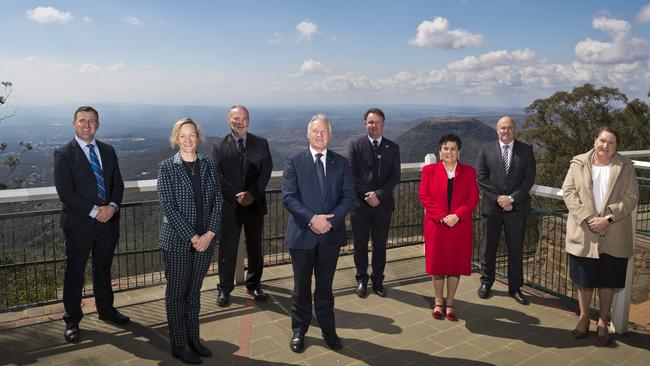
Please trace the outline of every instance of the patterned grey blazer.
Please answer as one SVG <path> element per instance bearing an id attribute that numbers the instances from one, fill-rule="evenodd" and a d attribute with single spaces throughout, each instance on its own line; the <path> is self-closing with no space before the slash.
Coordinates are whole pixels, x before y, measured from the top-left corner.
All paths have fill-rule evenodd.
<path id="1" fill-rule="evenodd" d="M 191 181 L 178 152 L 172 157 L 160 162 L 157 184 L 160 203 L 164 215 L 162 219 L 160 231 L 160 249 L 171 251 L 187 251 L 191 246 L 191 238 L 197 234 L 193 228 L 196 221 L 196 205 Z M 222 196 L 217 164 L 210 156 L 203 156 L 197 153 L 197 160 L 200 164 L 201 183 L 203 194 L 203 215 L 205 219 L 204 226 L 208 231 L 212 231 L 216 234 L 213 243 L 221 238 L 220 232 L 222 201 Z"/>

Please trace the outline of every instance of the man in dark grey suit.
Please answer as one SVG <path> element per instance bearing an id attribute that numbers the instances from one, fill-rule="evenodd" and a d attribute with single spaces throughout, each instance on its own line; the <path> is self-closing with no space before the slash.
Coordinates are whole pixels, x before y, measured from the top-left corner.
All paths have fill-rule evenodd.
<path id="1" fill-rule="evenodd" d="M 482 207 L 484 238 L 481 248 L 481 285 L 478 291 L 478 296 L 485 299 L 489 297 L 491 287 L 495 279 L 495 266 L 497 249 L 502 227 L 504 228 L 508 255 L 508 279 L 509 295 L 521 304 L 527 305 L 528 301 L 519 288 L 523 285 L 523 243 L 527 219 L 531 211 L 531 205 L 529 192 L 534 183 L 536 172 L 536 164 L 532 147 L 515 139 L 516 129 L 515 123 L 511 117 L 505 116 L 498 120 L 496 128 L 499 141 L 483 144 L 477 159 L 477 179 L 482 191 Z"/>
<path id="2" fill-rule="evenodd" d="M 351 212 L 351 220 L 354 244 L 354 257 L 357 285 L 354 291 L 359 297 L 364 298 L 367 292 L 368 274 L 368 242 L 371 234 L 373 247 L 372 256 L 372 290 L 381 297 L 387 296 L 383 284 L 386 259 L 386 245 L 392 213 L 395 207 L 393 194 L 393 190 L 400 180 L 401 167 L 399 146 L 383 136 L 385 114 L 378 108 L 371 108 L 364 114 L 364 124 L 368 134 L 351 142 L 348 151 L 348 158 L 350 162 L 355 180 L 355 187 L 357 195 L 357 207 Z"/>
<path id="3" fill-rule="evenodd" d="M 325 115 L 320 114 L 313 117 L 308 125 L 307 135 L 310 147 L 289 158 L 285 162 L 282 181 L 283 203 L 290 214 L 288 220 L 284 244 L 289 248 L 294 276 L 294 288 L 292 296 L 292 327 L 293 333 L 290 343 L 290 349 L 294 352 L 302 352 L 304 348 L 304 337 L 309 327 L 312 315 L 312 299 L 311 286 L 313 273 L 316 282 L 313 297 L 313 304 L 324 339 L 330 349 L 339 349 L 343 346 L 336 332 L 334 313 L 334 300 L 332 285 L 341 246 L 346 243 L 345 217 L 352 208 L 355 201 L 354 181 L 349 163 L 346 158 L 327 148 L 331 135 L 331 123 Z"/>
<path id="4" fill-rule="evenodd" d="M 260 285 L 263 269 L 262 244 L 263 221 L 267 211 L 265 192 L 272 170 L 272 161 L 268 143 L 266 139 L 249 132 L 249 113 L 244 105 L 231 106 L 226 121 L 232 131 L 213 147 L 212 157 L 217 162 L 222 174 L 222 190 L 224 199 L 222 213 L 222 231 L 219 252 L 219 279 L 217 305 L 222 307 L 228 305 L 230 300 L 229 294 L 234 289 L 234 275 L 241 229 L 243 224 L 248 261 L 248 272 L 245 284 L 250 295 L 257 301 L 266 301 L 266 296 Z"/>
<path id="5" fill-rule="evenodd" d="M 54 152 L 54 178 L 56 190 L 62 205 L 61 225 L 64 232 L 66 243 L 66 262 L 64 278 L 63 299 L 65 314 L 63 318 L 66 323 L 64 337 L 69 342 L 77 342 L 80 338 L 79 323 L 83 316 L 81 305 L 82 290 L 86 265 L 89 256 L 92 251 L 93 279 L 93 289 L 97 311 L 100 319 L 118 324 L 126 324 L 130 319 L 116 310 L 113 306 L 114 299 L 111 281 L 111 268 L 114 251 L 119 239 L 119 208 L 122 200 L 124 185 L 120 171 L 117 157 L 113 147 L 95 139 L 95 134 L 99 126 L 98 112 L 90 106 L 83 106 L 76 109 L 72 125 L 76 135 L 72 140 Z"/>

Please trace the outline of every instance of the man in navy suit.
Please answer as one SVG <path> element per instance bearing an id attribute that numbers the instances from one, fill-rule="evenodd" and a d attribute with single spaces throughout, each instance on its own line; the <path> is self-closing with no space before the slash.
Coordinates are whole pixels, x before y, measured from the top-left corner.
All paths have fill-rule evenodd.
<path id="1" fill-rule="evenodd" d="M 348 151 L 348 156 L 354 177 L 357 196 L 357 207 L 351 212 L 351 220 L 354 244 L 354 260 L 356 268 L 356 277 L 357 285 L 354 292 L 362 298 L 366 297 L 368 278 L 372 278 L 372 290 L 381 297 L 387 296 L 383 284 L 386 259 L 386 245 L 392 213 L 395 207 L 393 194 L 393 190 L 400 180 L 401 166 L 399 145 L 391 141 L 383 136 L 385 116 L 382 110 L 378 108 L 371 108 L 364 114 L 364 124 L 368 134 L 351 142 Z M 368 242 L 372 234 L 372 275 L 368 276 Z"/>
<path id="2" fill-rule="evenodd" d="M 516 125 L 511 117 L 505 116 L 498 121 L 496 126 L 498 141 L 482 145 L 477 160 L 477 179 L 482 192 L 482 209 L 484 236 L 481 248 L 481 285 L 477 293 L 480 298 L 488 298 L 495 276 L 496 253 L 502 227 L 504 228 L 508 257 L 508 279 L 509 295 L 522 305 L 527 305 L 528 301 L 519 288 L 523 285 L 523 243 L 527 219 L 531 211 L 531 205 L 529 192 L 534 183 L 536 172 L 536 164 L 532 147 L 515 139 Z"/>
<path id="3" fill-rule="evenodd" d="M 292 334 L 289 348 L 294 352 L 302 352 L 304 348 L 304 337 L 309 327 L 312 314 L 311 278 L 315 275 L 314 307 L 324 340 L 330 349 L 339 349 L 343 346 L 336 332 L 334 313 L 334 299 L 332 288 L 340 247 L 346 244 L 345 215 L 353 208 L 355 201 L 354 179 L 347 159 L 327 148 L 332 134 L 330 120 L 324 115 L 320 114 L 313 117 L 308 125 L 307 134 L 310 147 L 285 161 L 282 182 L 283 204 L 290 213 L 286 229 L 285 244 L 291 253 L 294 276 L 294 288 L 292 298 Z"/>
<path id="4" fill-rule="evenodd" d="M 212 156 L 221 170 L 223 199 L 221 241 L 219 247 L 219 277 L 217 305 L 221 307 L 229 305 L 230 293 L 234 287 L 234 275 L 241 229 L 244 226 L 248 263 L 248 273 L 245 284 L 249 293 L 255 301 L 266 301 L 266 295 L 263 291 L 260 284 L 263 271 L 262 242 L 263 223 L 267 210 L 265 192 L 272 170 L 272 160 L 267 140 L 248 131 L 249 123 L 249 113 L 246 107 L 242 105 L 231 106 L 226 121 L 232 132 L 213 146 Z"/>
<path id="5" fill-rule="evenodd" d="M 118 324 L 126 324 L 130 319 L 118 312 L 113 306 L 114 299 L 111 281 L 111 268 L 114 251 L 119 239 L 119 209 L 122 199 L 124 186 L 116 154 L 112 146 L 95 140 L 95 134 L 100 125 L 97 110 L 88 106 L 81 106 L 75 112 L 72 125 L 76 136 L 69 142 L 54 152 L 54 174 L 55 186 L 62 205 L 61 225 L 64 232 L 66 243 L 66 262 L 64 278 L 63 301 L 66 313 L 63 318 L 66 323 L 64 336 L 67 341 L 74 342 L 80 339 L 79 323 L 83 315 L 81 308 L 81 296 L 87 259 L 92 251 L 93 281 L 93 290 L 97 309 L 100 319 Z"/>

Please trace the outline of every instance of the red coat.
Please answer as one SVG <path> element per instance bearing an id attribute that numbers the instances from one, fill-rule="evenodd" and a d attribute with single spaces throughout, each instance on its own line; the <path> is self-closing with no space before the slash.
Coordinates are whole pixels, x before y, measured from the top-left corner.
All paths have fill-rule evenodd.
<path id="1" fill-rule="evenodd" d="M 419 191 L 419 198 L 425 210 L 424 228 L 426 271 L 429 275 L 470 275 L 471 271 L 472 244 L 473 234 L 473 212 L 479 200 L 479 193 L 477 182 L 476 169 L 458 162 L 454 178 L 451 205 L 448 211 L 448 197 L 447 193 L 448 181 L 447 174 L 442 162 L 423 167 Z M 449 227 L 439 220 L 452 213 L 456 214 L 460 219 L 454 227 Z"/>

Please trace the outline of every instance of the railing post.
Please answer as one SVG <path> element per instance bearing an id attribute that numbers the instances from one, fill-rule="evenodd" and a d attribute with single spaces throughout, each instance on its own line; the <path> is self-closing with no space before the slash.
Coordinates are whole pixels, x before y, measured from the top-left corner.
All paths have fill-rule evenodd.
<path id="1" fill-rule="evenodd" d="M 246 254 L 245 245 L 245 238 L 243 226 L 240 231 L 240 237 L 238 243 L 238 247 L 236 263 L 235 272 L 235 284 L 242 284 L 245 280 L 245 268 L 244 263 Z"/>
<path id="2" fill-rule="evenodd" d="M 615 291 L 612 305 L 612 309 L 610 331 L 620 334 L 627 332 L 629 317 L 631 299 L 634 262 L 634 255 L 628 259 L 625 288 Z M 634 242 L 636 237 L 637 207 L 631 214 L 632 223 L 633 253 L 634 253 L 635 246 Z"/>

